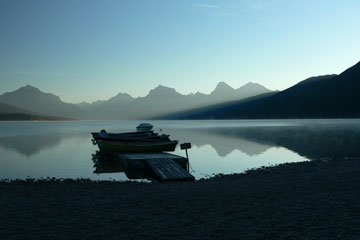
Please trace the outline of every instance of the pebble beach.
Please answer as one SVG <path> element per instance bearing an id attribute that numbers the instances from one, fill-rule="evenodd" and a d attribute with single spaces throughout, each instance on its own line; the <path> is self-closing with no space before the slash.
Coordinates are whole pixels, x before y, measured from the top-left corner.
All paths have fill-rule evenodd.
<path id="1" fill-rule="evenodd" d="M 298 163 L 291 163 L 251 170 L 242 174 L 220 175 L 192 182 L 152 183 L 102 181 L 97 182 L 84 179 L 2 180 L 0 184 L 0 239 L 348 239 L 360 239 L 360 158 L 331 158 Z"/>

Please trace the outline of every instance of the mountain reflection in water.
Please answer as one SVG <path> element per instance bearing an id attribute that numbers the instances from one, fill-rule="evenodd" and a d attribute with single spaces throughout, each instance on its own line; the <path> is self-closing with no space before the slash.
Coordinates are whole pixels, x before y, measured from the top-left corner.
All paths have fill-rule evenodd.
<path id="1" fill-rule="evenodd" d="M 60 144 L 62 137 L 57 134 L 55 135 L 45 135 L 35 136 L 37 135 L 14 136 L 0 137 L 0 146 L 7 150 L 11 150 L 15 151 L 21 155 L 30 156 L 37 154 L 43 149 L 55 147 Z"/>
<path id="2" fill-rule="evenodd" d="M 180 142 L 192 142 L 193 148 L 189 151 L 190 163 L 203 175 L 210 175 L 214 173 L 227 173 L 243 171 L 249 168 L 278 163 L 335 157 L 360 157 L 360 120 L 277 120 L 264 121 L 152 121 L 156 131 L 161 128 L 165 134 L 170 134 L 172 139 L 176 139 Z M 0 178 L 8 177 L 12 178 L 17 177 L 23 178 L 27 176 L 35 177 L 39 176 L 62 177 L 84 177 L 98 179 L 92 176 L 94 169 L 89 159 L 90 155 L 96 151 L 97 147 L 92 145 L 90 132 L 105 129 L 112 132 L 120 132 L 129 131 L 140 122 L 136 121 L 124 122 L 104 122 L 44 123 L 0 123 L 0 129 L 6 129 L 0 133 Z M 175 154 L 184 156 L 184 152 L 177 148 Z M 102 178 L 115 177 L 109 173 Z M 127 179 L 123 173 L 123 180 Z"/>
<path id="3" fill-rule="evenodd" d="M 222 127 L 198 129 L 169 129 L 169 133 L 173 136 L 177 136 L 180 142 L 187 140 L 200 147 L 209 144 L 215 149 L 219 156 L 225 156 L 235 150 L 238 150 L 250 156 L 260 155 L 272 147 L 282 147 L 297 153 L 302 156 L 312 159 L 316 158 L 339 157 L 356 157 L 360 156 L 360 121 L 353 124 L 340 125 L 336 124 L 311 124 L 287 126 L 276 127 L 272 126 L 263 127 L 259 126 L 253 127 L 244 127 L 232 128 Z"/>
<path id="4" fill-rule="evenodd" d="M 24 135 L 12 136 L 0 137 L 0 146 L 4 149 L 14 151 L 22 155 L 28 156 L 32 156 L 38 154 L 43 150 L 53 148 L 55 148 L 60 145 L 61 141 L 68 139 L 81 138 L 85 139 L 90 137 L 86 133 L 80 134 L 66 134 L 52 133 L 54 134 L 36 135 Z"/>

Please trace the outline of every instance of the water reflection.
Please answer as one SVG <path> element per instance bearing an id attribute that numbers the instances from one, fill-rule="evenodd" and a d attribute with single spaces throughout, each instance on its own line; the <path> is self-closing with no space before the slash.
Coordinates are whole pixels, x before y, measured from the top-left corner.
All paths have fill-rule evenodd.
<path id="1" fill-rule="evenodd" d="M 114 157 L 114 153 L 108 152 L 98 151 L 93 155 L 94 169 L 95 167 L 94 173 L 98 174 L 111 173 L 125 173 L 126 177 L 131 180 L 139 180 L 146 179 L 151 181 L 156 179 L 156 177 L 152 172 L 147 169 L 143 168 L 130 168 L 124 165 L 118 158 Z"/>
<path id="2" fill-rule="evenodd" d="M 310 159 L 336 157 L 356 157 L 360 156 L 360 125 L 354 125 L 352 126 L 330 126 L 303 126 L 281 127 L 282 128 L 272 127 L 244 128 L 230 129 L 223 128 L 215 129 L 210 129 L 209 131 L 222 136 L 226 136 L 243 139 L 265 145 L 283 147 L 288 149 Z"/>
<path id="3" fill-rule="evenodd" d="M 124 169 L 120 163 L 120 162 L 115 160 L 110 153 L 102 152 L 97 151 L 96 153 L 92 155 L 92 162 L 93 160 L 95 170 L 92 172 L 96 174 L 113 173 L 119 173 L 124 172 Z"/>
<path id="4" fill-rule="evenodd" d="M 218 156 L 223 157 L 228 155 L 235 150 L 239 150 L 249 156 L 255 156 L 263 153 L 272 147 L 272 144 L 264 144 L 241 137 L 224 134 L 216 128 L 211 128 L 207 129 L 165 129 L 171 136 L 175 136 L 180 142 L 184 142 L 189 141 L 194 145 L 198 147 L 209 145 L 214 148 Z"/>
<path id="5" fill-rule="evenodd" d="M 3 149 L 14 151 L 22 155 L 28 156 L 28 157 L 39 153 L 42 149 L 46 149 L 58 146 L 61 142 L 62 136 L 58 134 L 54 134 L 52 135 L 30 135 L 16 136 L 0 137 L 0 145 Z"/>
<path id="6" fill-rule="evenodd" d="M 311 159 L 315 158 L 330 157 L 345 157 L 360 156 L 360 124 L 342 125 L 335 125 L 321 124 L 316 126 L 312 125 L 275 126 L 260 127 L 262 126 L 250 127 L 222 127 L 200 128 L 177 128 L 165 127 L 164 132 L 169 133 L 173 139 L 177 139 L 181 142 L 189 141 L 195 146 L 199 147 L 210 145 L 216 152 L 219 157 L 226 157 L 236 149 L 249 156 L 256 156 L 262 154 L 273 147 L 283 147 Z M 37 154 L 45 149 L 55 148 L 60 145 L 61 141 L 71 138 L 82 138 L 90 141 L 91 137 L 89 133 L 92 129 L 88 129 L 87 131 L 78 133 L 62 133 L 56 132 L 51 134 L 35 135 L 34 134 L 28 135 L 4 136 L 0 137 L 0 147 L 6 150 L 14 151 L 18 153 L 29 157 Z"/>
<path id="7" fill-rule="evenodd" d="M 203 129 L 169 129 L 168 132 L 182 140 L 186 139 L 198 146 L 209 144 L 215 149 L 219 156 L 226 156 L 235 150 L 238 150 L 250 156 L 255 156 L 263 153 L 273 147 L 282 147 L 290 150 L 310 159 L 333 157 L 356 157 L 360 156 L 360 122 L 353 124 L 339 125 L 335 124 L 299 125 L 275 127 L 272 126 L 264 127 L 259 126 L 255 127 L 243 127 L 233 128 L 223 127 Z"/>
<path id="8" fill-rule="evenodd" d="M 4 136 L 0 137 L 0 147 L 4 149 L 9 151 L 13 151 L 19 154 L 24 155 L 28 157 L 39 154 L 42 151 L 57 147 L 62 144 L 60 143 L 69 139 L 85 139 L 89 138 L 89 132 L 73 133 L 68 133 L 50 132 L 52 133 L 47 132 L 42 135 L 37 135 L 32 133 L 28 135 L 24 135 Z"/>
<path id="9" fill-rule="evenodd" d="M 157 127 L 162 128 L 164 133 L 170 134 L 172 139 L 177 139 L 181 142 L 191 142 L 193 146 L 189 153 L 191 163 L 197 179 L 215 173 L 223 173 L 242 172 L 249 168 L 258 167 L 271 164 L 302 161 L 310 159 L 337 157 L 360 157 L 360 120 L 297 120 L 283 123 L 260 121 L 167 121 L 152 122 Z M 114 132 L 122 132 L 130 130 L 139 123 L 134 121 L 132 122 L 93 122 L 47 123 L 0 123 L 0 178 L 52 177 L 67 178 L 83 177 L 98 180 L 111 178 L 118 180 L 135 179 L 144 177 L 130 171 L 126 172 L 118 165 L 108 162 L 102 162 L 94 167 L 88 156 L 96 151 L 97 147 L 92 145 L 90 131 L 105 129 Z M 177 148 L 174 154 L 185 156 L 184 152 Z"/>
<path id="10" fill-rule="evenodd" d="M 174 139 L 177 139 L 181 142 L 191 141 L 194 145 L 199 147 L 207 145 L 211 145 L 217 152 L 218 156 L 222 157 L 226 156 L 235 150 L 239 150 L 247 155 L 252 156 L 261 154 L 273 146 L 270 144 L 262 144 L 255 141 L 250 141 L 245 138 L 223 134 L 220 132 L 214 132 L 206 130 L 193 130 L 183 129 L 181 130 L 170 130 L 168 131 Z M 89 132 L 81 134 L 62 134 L 40 135 L 25 135 L 0 137 L 0 146 L 4 149 L 14 151 L 20 154 L 27 156 L 35 155 L 45 149 L 54 148 L 60 144 L 62 140 L 69 138 L 79 137 L 91 140 Z"/>

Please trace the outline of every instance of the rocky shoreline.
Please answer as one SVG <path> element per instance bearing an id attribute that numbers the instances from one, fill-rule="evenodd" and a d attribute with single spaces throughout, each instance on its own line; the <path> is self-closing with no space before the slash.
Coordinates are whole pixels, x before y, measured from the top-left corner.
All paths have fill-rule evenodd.
<path id="1" fill-rule="evenodd" d="M 360 239 L 360 158 L 318 159 L 310 162 L 293 163 L 247 171 L 243 174 L 221 175 L 193 182 L 175 183 L 164 183 L 113 182 L 107 181 L 96 182 L 82 179 L 72 180 L 49 179 L 45 180 L 8 181 L 4 180 L 0 182 L 0 239 L 188 239 Z"/>

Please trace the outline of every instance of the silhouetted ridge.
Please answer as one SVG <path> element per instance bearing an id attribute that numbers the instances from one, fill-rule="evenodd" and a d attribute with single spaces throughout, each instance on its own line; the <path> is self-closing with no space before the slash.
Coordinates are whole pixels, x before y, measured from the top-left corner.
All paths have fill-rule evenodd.
<path id="1" fill-rule="evenodd" d="M 250 101 L 240 102 L 235 102 L 231 104 L 214 106 L 204 110 L 200 109 L 191 113 L 187 112 L 183 114 L 179 113 L 175 116 L 178 118 L 195 119 L 234 119 L 285 118 L 356 118 L 360 117 L 360 62 L 338 75 L 328 75 L 309 78 L 279 93 L 254 99 Z"/>
<path id="2" fill-rule="evenodd" d="M 224 82 L 220 82 L 211 94 L 205 94 L 198 92 L 194 94 L 183 95 L 176 91 L 176 89 L 160 85 L 153 89 L 144 97 L 134 98 L 126 93 L 120 93 L 113 97 L 107 100 L 99 100 L 92 103 L 82 102 L 78 104 L 71 104 L 63 102 L 58 96 L 49 93 L 45 93 L 34 87 L 29 85 L 19 88 L 18 90 L 0 95 L 0 102 L 14 106 L 29 111 L 38 113 L 42 115 L 59 116 L 76 119 L 101 119 L 106 120 L 129 119 L 148 119 L 159 115 L 172 113 L 206 106 L 217 103 L 222 103 L 254 96 L 271 91 L 258 84 L 252 84 L 251 90 L 248 84 L 235 90 Z"/>

